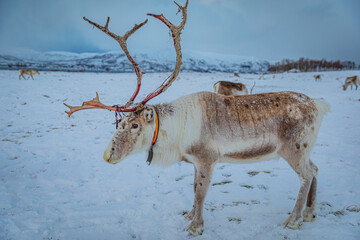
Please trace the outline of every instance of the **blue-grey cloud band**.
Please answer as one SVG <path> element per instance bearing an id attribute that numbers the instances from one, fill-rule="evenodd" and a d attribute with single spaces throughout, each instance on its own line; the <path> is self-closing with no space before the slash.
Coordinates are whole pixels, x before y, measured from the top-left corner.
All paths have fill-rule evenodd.
<path id="1" fill-rule="evenodd" d="M 300 57 L 352 60 L 360 63 L 360 13 L 360 1 L 354 0 L 337 1 L 333 0 L 320 0 L 316 1 L 306 0 L 297 1 L 277 0 L 272 1 L 204 0 L 194 0 L 189 3 L 189 11 L 188 23 L 182 37 L 183 49 L 199 51 L 232 54 L 277 60 L 285 58 L 296 59 Z M 24 49 L 41 51 L 100 52 L 121 50 L 116 42 L 90 26 L 81 19 L 84 15 L 98 22 L 105 23 L 107 15 L 111 17 L 110 28 L 115 33 L 122 34 L 132 27 L 135 23 L 141 22 L 147 18 L 146 13 L 164 13 L 172 22 L 180 22 L 180 15 L 175 15 L 177 8 L 172 1 L 154 0 L 108 0 L 99 2 L 94 0 L 62 1 L 32 0 L 19 0 L 7 1 L 0 1 L 0 53 L 25 51 Z M 161 49 L 165 46 L 171 47 L 171 38 L 168 34 L 168 30 L 160 22 L 150 19 L 150 23 L 129 40 L 129 50 L 139 52 L 143 49 Z M 178 0 L 181 5 L 184 0 Z"/>

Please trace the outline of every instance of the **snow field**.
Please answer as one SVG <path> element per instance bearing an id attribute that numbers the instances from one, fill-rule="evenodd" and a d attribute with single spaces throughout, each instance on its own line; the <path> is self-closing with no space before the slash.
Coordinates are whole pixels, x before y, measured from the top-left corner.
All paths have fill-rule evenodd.
<path id="1" fill-rule="evenodd" d="M 103 110 L 78 111 L 70 118 L 63 112 L 68 109 L 62 104 L 78 105 L 95 97 L 95 92 L 99 92 L 101 102 L 110 105 L 124 103 L 129 99 L 136 86 L 135 74 L 44 72 L 35 76 L 35 80 L 18 80 L 18 71 L 0 71 L 0 113 L 0 148 L 1 152 L 0 171 L 0 239 L 194 239 L 184 230 L 189 223 L 183 216 L 184 211 L 191 211 L 193 200 L 193 168 L 190 164 L 180 163 L 165 169 L 146 165 L 146 153 L 135 155 L 116 165 L 111 165 L 102 160 L 102 155 L 115 130 L 113 113 Z M 318 218 L 312 223 L 303 223 L 301 230 L 290 230 L 282 226 L 294 206 L 299 188 L 299 182 L 297 176 L 284 160 L 241 165 L 227 164 L 216 165 L 211 186 L 205 201 L 204 217 L 205 225 L 204 234 L 195 239 L 360 239 L 360 229 L 360 90 L 342 90 L 336 78 L 342 81 L 348 76 L 360 75 L 360 71 L 322 72 L 322 81 L 314 82 L 313 73 L 301 73 L 267 74 L 259 81 L 259 75 L 243 74 L 238 78 L 226 73 L 183 73 L 165 93 L 152 100 L 149 104 L 169 102 L 181 96 L 200 91 L 212 91 L 212 85 L 219 80 L 240 81 L 250 89 L 256 80 L 255 93 L 282 91 L 295 91 L 304 93 L 313 98 L 324 98 L 331 106 L 331 112 L 325 116 L 317 141 L 311 156 L 313 161 L 319 168 L 317 206 Z M 142 99 L 167 77 L 166 73 L 149 73 L 144 75 L 142 89 L 137 99 Z"/>

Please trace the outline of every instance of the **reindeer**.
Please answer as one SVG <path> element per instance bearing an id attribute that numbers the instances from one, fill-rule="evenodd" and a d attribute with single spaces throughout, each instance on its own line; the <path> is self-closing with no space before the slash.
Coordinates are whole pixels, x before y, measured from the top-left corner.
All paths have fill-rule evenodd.
<path id="1" fill-rule="evenodd" d="M 320 81 L 321 79 L 321 74 L 316 75 L 312 76 L 314 77 L 315 81 Z"/>
<path id="2" fill-rule="evenodd" d="M 20 80 L 22 76 L 25 79 L 24 75 L 29 75 L 27 79 L 31 78 L 30 77 L 34 80 L 33 75 L 40 74 L 38 70 L 26 69 L 20 69 L 19 72 L 20 70 L 19 80 Z"/>
<path id="3" fill-rule="evenodd" d="M 214 167 L 216 163 L 242 163 L 255 162 L 273 159 L 284 158 L 297 174 L 300 180 L 300 189 L 294 209 L 284 225 L 292 229 L 298 229 L 303 221 L 313 221 L 316 215 L 315 205 L 316 201 L 317 175 L 318 169 L 310 159 L 310 153 L 314 146 L 323 117 L 329 110 L 329 106 L 326 102 L 310 98 L 303 94 L 294 92 L 281 92 L 236 96 L 226 96 L 209 92 L 200 92 L 184 96 L 169 103 L 153 105 L 147 105 L 148 101 L 165 91 L 175 80 L 179 74 L 182 63 L 180 40 L 181 31 L 186 24 L 188 0 L 184 7 L 177 4 L 183 16 L 182 21 L 179 26 L 175 26 L 162 15 L 148 14 L 162 21 L 170 29 L 176 53 L 176 64 L 173 72 L 167 80 L 155 91 L 146 96 L 143 100 L 137 103 L 133 103 L 140 89 L 142 72 L 127 50 L 126 43 L 127 38 L 145 24 L 147 20 L 133 28 L 122 37 L 110 32 L 108 28 L 109 16 L 105 26 L 98 25 L 84 17 L 84 19 L 116 40 L 134 67 L 138 83 L 134 93 L 126 104 L 122 106 L 117 105 L 109 106 L 100 102 L 98 94 L 93 100 L 85 102 L 80 106 L 75 107 L 64 104 L 71 109 L 66 112 L 70 117 L 74 112 L 86 109 L 105 109 L 113 111 L 117 114 L 123 114 L 118 122 L 118 128 L 103 155 L 104 160 L 109 163 L 115 164 L 120 162 L 130 155 L 142 151 L 148 151 L 147 163 L 167 166 L 180 162 L 192 163 L 194 167 L 194 206 L 187 216 L 191 222 L 186 230 L 195 236 L 200 235 L 204 228 L 203 210 L 205 198 L 210 185 Z M 306 209 L 302 210 L 306 201 Z"/>
<path id="4" fill-rule="evenodd" d="M 228 96 L 235 95 L 245 95 L 249 94 L 248 90 L 244 84 L 240 83 L 235 83 L 227 81 L 217 81 L 213 86 L 215 94 L 216 93 Z"/>
<path id="5" fill-rule="evenodd" d="M 360 85 L 359 81 L 359 77 L 355 75 L 356 76 L 348 77 L 346 78 L 345 81 L 344 85 L 342 85 L 344 91 L 346 91 L 348 86 L 350 85 L 351 87 L 351 91 L 352 89 L 353 84 L 356 88 L 355 89 L 357 90 L 359 85 Z"/>

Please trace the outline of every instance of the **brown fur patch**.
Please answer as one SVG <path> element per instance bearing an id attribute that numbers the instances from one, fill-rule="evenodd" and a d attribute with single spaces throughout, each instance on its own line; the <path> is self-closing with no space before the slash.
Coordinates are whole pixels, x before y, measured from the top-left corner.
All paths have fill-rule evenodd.
<path id="1" fill-rule="evenodd" d="M 259 137 L 270 133 L 279 136 L 280 139 L 287 141 L 291 139 L 295 139 L 302 134 L 305 126 L 311 126 L 315 120 L 317 110 L 315 104 L 312 99 L 303 94 L 292 92 L 282 92 L 235 96 L 226 96 L 204 92 L 200 99 L 200 103 L 203 109 L 204 126 L 208 126 L 203 131 L 202 135 L 206 137 L 217 136 L 223 136 L 230 139 L 240 137 L 244 139 Z"/>
<path id="2" fill-rule="evenodd" d="M 163 137 L 167 137 L 167 132 L 165 130 L 161 129 L 160 131 Z"/>
<path id="3" fill-rule="evenodd" d="M 240 83 L 236 83 L 225 81 L 220 81 L 216 83 L 215 82 L 214 86 L 218 84 L 218 88 L 217 93 L 220 94 L 228 96 L 233 95 L 233 94 L 232 90 L 234 89 L 241 92 L 242 91 L 246 89 L 246 87 L 244 84 Z"/>
<path id="4" fill-rule="evenodd" d="M 182 156 L 181 159 L 181 161 L 183 161 L 187 163 L 192 163 L 189 161 L 188 160 L 186 157 Z"/>
<path id="5" fill-rule="evenodd" d="M 200 159 L 205 159 L 207 160 L 209 164 L 217 159 L 216 154 L 213 150 L 208 149 L 208 148 L 205 144 L 201 143 L 198 143 L 193 145 L 188 149 L 187 149 L 186 153 L 197 157 Z"/>
<path id="6" fill-rule="evenodd" d="M 227 81 L 220 81 L 218 82 L 220 85 L 221 86 L 229 88 L 234 88 L 240 91 L 243 90 L 244 86 L 242 83 L 235 83 Z"/>
<path id="7" fill-rule="evenodd" d="M 237 159 L 248 159 L 260 157 L 271 153 L 275 151 L 276 149 L 276 147 L 272 145 L 267 145 L 259 148 L 251 149 L 246 151 L 240 152 L 231 153 L 225 154 L 225 158 L 226 157 Z"/>
<path id="8" fill-rule="evenodd" d="M 167 104 L 161 104 L 153 105 L 153 106 L 158 114 L 160 119 L 161 118 L 167 117 L 173 115 L 174 111 L 174 106 L 170 104 L 166 103 Z"/>

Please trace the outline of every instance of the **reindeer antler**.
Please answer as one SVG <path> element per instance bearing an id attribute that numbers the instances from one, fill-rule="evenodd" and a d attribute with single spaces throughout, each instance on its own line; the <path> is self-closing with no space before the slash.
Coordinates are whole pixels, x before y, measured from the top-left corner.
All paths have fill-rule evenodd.
<path id="1" fill-rule="evenodd" d="M 117 112 L 132 112 L 141 109 L 150 100 L 168 89 L 176 79 L 180 71 L 182 63 L 182 58 L 180 40 L 181 32 L 185 25 L 187 17 L 187 12 L 188 0 L 187 0 L 184 8 L 175 2 L 175 3 L 179 8 L 183 15 L 182 21 L 179 26 L 175 26 L 162 15 L 148 14 L 147 15 L 155 17 L 165 23 L 171 31 L 174 42 L 174 46 L 176 51 L 176 64 L 173 72 L 156 90 L 148 95 L 145 99 L 138 103 L 133 108 L 127 108 L 132 105 L 139 92 L 141 85 L 141 81 L 143 73 L 140 69 L 138 65 L 131 56 L 127 48 L 126 40 L 135 32 L 140 28 L 147 23 L 147 20 L 135 26 L 123 36 L 119 36 L 109 31 L 108 26 L 110 19 L 108 16 L 105 26 L 103 26 L 91 21 L 85 17 L 82 18 L 117 41 L 134 68 L 137 76 L 137 86 L 129 101 L 123 106 L 119 107 L 118 105 L 110 106 L 105 105 L 100 102 L 98 94 L 96 92 L 96 98 L 90 101 L 83 102 L 82 106 L 70 106 L 64 103 L 64 105 L 70 108 L 70 111 L 66 112 L 69 116 L 76 111 L 87 109 L 105 109 Z"/>
<path id="2" fill-rule="evenodd" d="M 177 2 L 173 2 L 179 7 L 179 11 L 181 11 L 183 15 L 182 20 L 182 21 L 179 26 L 174 26 L 169 20 L 165 18 L 163 14 L 158 15 L 152 14 L 148 14 L 146 15 L 152 16 L 158 19 L 164 23 L 170 30 L 172 34 L 172 37 L 174 41 L 174 45 L 176 53 L 176 63 L 175 68 L 172 74 L 163 82 L 159 88 L 147 96 L 147 97 L 140 103 L 145 104 L 150 100 L 168 89 L 171 85 L 176 79 L 180 71 L 182 63 L 182 57 L 180 41 L 180 36 L 183 29 L 186 23 L 187 17 L 187 12 L 188 0 L 187 0 L 184 7 L 180 6 Z"/>
<path id="3" fill-rule="evenodd" d="M 143 73 L 140 69 L 138 65 L 133 59 L 130 54 L 127 48 L 126 40 L 134 33 L 140 28 L 148 22 L 147 18 L 143 23 L 137 24 L 123 36 L 119 36 L 109 31 L 108 26 L 110 19 L 110 17 L 107 18 L 106 25 L 102 26 L 90 20 L 83 16 L 83 19 L 102 31 L 117 41 L 124 52 L 128 59 L 132 64 L 135 70 L 137 77 L 137 86 L 134 93 L 129 100 L 125 105 L 120 107 L 118 106 L 112 106 L 112 107 L 102 104 L 99 99 L 98 93 L 96 93 L 97 97 L 90 101 L 83 102 L 82 106 L 70 106 L 64 103 L 64 105 L 70 108 L 70 111 L 66 112 L 70 117 L 72 113 L 80 110 L 89 109 L 106 109 L 111 111 L 122 112 L 129 112 L 137 110 L 134 108 L 127 109 L 133 102 L 139 92 L 141 85 L 141 81 Z"/>
<path id="4" fill-rule="evenodd" d="M 250 91 L 250 95 L 251 95 L 256 84 L 255 80 L 254 83 Z"/>
<path id="5" fill-rule="evenodd" d="M 137 76 L 137 86 L 135 91 L 130 99 L 122 108 L 126 109 L 128 107 L 132 104 L 138 93 L 140 89 L 141 85 L 141 81 L 143 73 L 140 69 L 138 65 L 131 56 L 127 48 L 127 46 L 126 42 L 128 38 L 140 28 L 148 22 L 147 18 L 144 22 L 143 22 L 139 24 L 135 24 L 135 25 L 132 29 L 127 32 L 126 32 L 124 36 L 119 36 L 109 31 L 108 26 L 110 19 L 110 17 L 108 17 L 105 26 L 101 26 L 96 23 L 91 21 L 85 17 L 83 17 L 83 19 L 99 29 L 117 41 L 124 52 L 128 59 L 132 64 L 134 68 L 135 72 Z"/>
<path id="6" fill-rule="evenodd" d="M 337 77 L 336 80 L 340 82 L 340 83 L 343 88 L 344 85 Z"/>
<path id="7" fill-rule="evenodd" d="M 92 99 L 91 101 L 83 102 L 82 106 L 70 106 L 64 103 L 64 105 L 70 108 L 70 111 L 64 111 L 68 114 L 69 118 L 74 112 L 85 109 L 91 109 L 100 108 L 109 110 L 116 111 L 116 107 L 113 107 L 107 106 L 101 103 L 99 99 L 98 93 L 96 91 L 96 98 Z"/>

